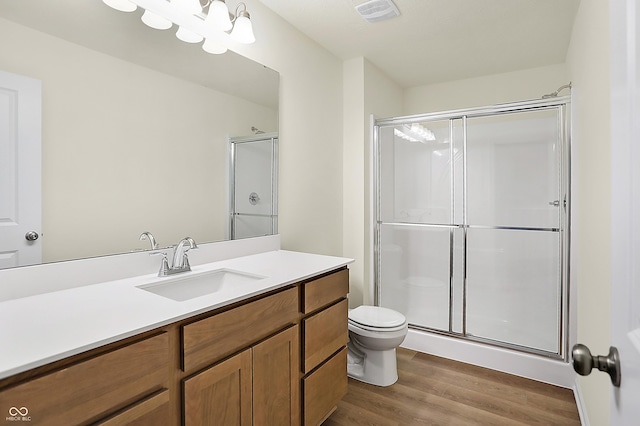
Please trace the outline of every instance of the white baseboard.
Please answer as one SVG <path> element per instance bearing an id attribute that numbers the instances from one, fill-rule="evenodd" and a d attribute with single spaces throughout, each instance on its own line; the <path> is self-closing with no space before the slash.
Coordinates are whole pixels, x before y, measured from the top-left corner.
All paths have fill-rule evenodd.
<path id="1" fill-rule="evenodd" d="M 561 360 L 556 360 L 501 348 L 416 330 L 410 329 L 405 340 L 401 346 L 410 349 L 438 356 L 503 372 L 570 389 L 575 387 L 575 373 L 570 364 Z"/>
<path id="2" fill-rule="evenodd" d="M 579 383 L 578 382 L 577 377 L 574 382 L 573 389 L 575 399 L 582 426 L 590 426 L 589 422 L 586 408 Z"/>

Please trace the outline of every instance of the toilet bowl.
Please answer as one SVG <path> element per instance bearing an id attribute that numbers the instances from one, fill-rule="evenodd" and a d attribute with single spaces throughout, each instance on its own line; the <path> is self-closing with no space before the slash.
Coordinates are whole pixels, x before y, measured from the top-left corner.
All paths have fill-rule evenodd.
<path id="1" fill-rule="evenodd" d="M 379 386 L 389 386 L 396 382 L 398 378 L 397 372 L 396 349 L 404 340 L 408 329 L 406 319 L 401 313 L 387 308 L 372 306 L 360 306 L 348 312 L 348 328 L 349 332 L 347 372 L 349 377 L 371 384 Z"/>

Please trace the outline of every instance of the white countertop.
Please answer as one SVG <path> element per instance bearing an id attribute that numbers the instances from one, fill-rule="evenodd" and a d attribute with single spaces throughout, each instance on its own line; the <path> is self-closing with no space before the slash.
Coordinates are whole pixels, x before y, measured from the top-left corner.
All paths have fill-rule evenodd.
<path id="1" fill-rule="evenodd" d="M 351 259 L 279 250 L 193 266 L 191 271 L 178 276 L 225 268 L 267 277 L 238 287 L 179 302 L 136 287 L 159 278 L 153 274 L 89 285 L 0 302 L 0 340 L 2 347 L 0 354 L 0 379 L 150 330 L 263 293 L 351 264 Z"/>

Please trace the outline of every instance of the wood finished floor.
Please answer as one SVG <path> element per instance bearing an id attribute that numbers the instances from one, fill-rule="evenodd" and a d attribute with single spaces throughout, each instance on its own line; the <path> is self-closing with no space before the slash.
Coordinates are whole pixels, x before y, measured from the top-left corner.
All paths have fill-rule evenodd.
<path id="1" fill-rule="evenodd" d="M 379 426 L 410 425 L 506 425 L 560 425 L 565 426 L 580 425 L 579 415 L 572 390 L 553 386 L 484 368 L 445 359 L 405 349 L 399 348 L 397 353 L 399 381 L 392 386 L 383 388 L 349 379 L 348 392 L 338 406 L 337 410 L 324 422 L 323 426 L 348 426 L 371 425 Z"/>

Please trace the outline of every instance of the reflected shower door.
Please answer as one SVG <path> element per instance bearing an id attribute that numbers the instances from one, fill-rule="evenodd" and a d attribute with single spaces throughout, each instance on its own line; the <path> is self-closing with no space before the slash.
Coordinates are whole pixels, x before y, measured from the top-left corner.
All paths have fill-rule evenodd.
<path id="1" fill-rule="evenodd" d="M 560 353 L 562 277 L 561 212 L 564 208 L 564 201 L 561 195 L 561 171 L 562 149 L 559 110 L 555 108 L 536 111 L 528 111 L 467 119 L 467 263 L 466 287 L 467 291 L 466 331 L 468 335 L 553 353 Z"/>
<path id="2" fill-rule="evenodd" d="M 277 184 L 276 180 L 277 166 L 277 137 L 270 135 L 261 135 L 253 137 L 231 139 L 231 187 L 230 238 L 235 239 L 277 234 L 277 196 L 276 192 Z"/>

